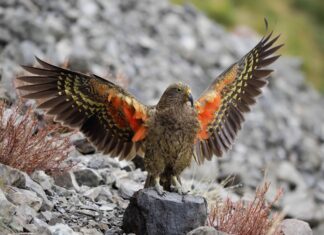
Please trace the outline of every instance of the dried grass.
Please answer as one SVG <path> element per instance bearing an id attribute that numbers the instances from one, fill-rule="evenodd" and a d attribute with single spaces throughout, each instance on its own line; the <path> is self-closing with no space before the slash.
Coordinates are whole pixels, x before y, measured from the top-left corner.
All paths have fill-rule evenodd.
<path id="1" fill-rule="evenodd" d="M 267 202 L 266 197 L 270 184 L 266 182 L 257 189 L 253 200 L 248 202 L 241 200 L 233 203 L 228 197 L 223 203 L 216 203 L 212 208 L 208 220 L 208 225 L 216 228 L 217 230 L 225 232 L 229 234 L 242 235 L 281 235 L 280 224 L 283 218 L 283 214 L 277 213 L 271 214 L 271 211 L 274 205 L 282 196 L 282 190 L 278 190 L 276 195 L 273 201 L 269 203 Z"/>
<path id="2" fill-rule="evenodd" d="M 4 103 L 0 103 L 0 162 L 28 173 L 31 173 L 36 170 L 43 170 L 51 174 L 58 173 L 69 169 L 72 167 L 63 162 L 67 158 L 71 146 L 69 140 L 69 135 L 63 136 L 57 133 L 60 127 L 50 125 L 40 126 L 37 119 L 30 108 L 22 115 L 20 111 L 22 106 L 18 106 L 9 110 Z"/>

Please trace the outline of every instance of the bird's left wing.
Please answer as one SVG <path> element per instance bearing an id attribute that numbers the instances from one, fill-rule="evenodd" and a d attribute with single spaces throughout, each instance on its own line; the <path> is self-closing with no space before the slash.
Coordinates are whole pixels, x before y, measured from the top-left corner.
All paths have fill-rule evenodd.
<path id="1" fill-rule="evenodd" d="M 236 63 L 231 66 L 224 72 L 214 80 L 208 88 L 195 103 L 195 107 L 197 111 L 200 124 L 200 129 L 197 135 L 197 142 L 195 146 L 195 157 L 197 162 L 201 163 L 205 158 L 210 160 L 213 154 L 220 156 L 231 147 L 238 131 L 241 129 L 241 125 L 244 120 L 243 113 L 250 111 L 250 105 L 255 104 L 255 99 L 261 92 L 261 88 L 267 84 L 266 78 L 273 71 L 262 68 L 274 62 L 279 56 L 277 55 L 273 56 L 271 55 L 284 45 L 273 46 L 279 36 L 272 38 L 272 32 L 267 36 L 262 38 L 260 42 L 255 47 Z"/>
<path id="2" fill-rule="evenodd" d="M 90 141 L 96 146 L 98 150 L 116 157 L 118 156 L 130 160 L 138 153 L 143 151 L 142 144 L 146 134 L 147 127 L 145 125 L 149 115 L 149 108 L 141 103 L 134 97 L 125 90 L 110 81 L 103 79 L 95 75 L 88 75 L 61 68 L 47 63 L 37 58 L 41 68 L 26 66 L 22 68 L 35 75 L 31 76 L 23 76 L 16 78 L 29 84 L 16 88 L 22 91 L 23 98 L 39 99 L 44 100 L 38 107 L 47 111 L 47 114 L 53 115 L 56 120 L 67 126 L 78 129 L 85 134 Z"/>

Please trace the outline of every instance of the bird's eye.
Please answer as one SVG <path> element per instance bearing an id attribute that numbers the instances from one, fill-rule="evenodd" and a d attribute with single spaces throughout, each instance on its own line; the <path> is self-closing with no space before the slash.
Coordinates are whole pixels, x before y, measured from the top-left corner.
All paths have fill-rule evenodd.
<path id="1" fill-rule="evenodd" d="M 180 92 L 181 90 L 181 88 L 177 88 L 177 91 Z"/>

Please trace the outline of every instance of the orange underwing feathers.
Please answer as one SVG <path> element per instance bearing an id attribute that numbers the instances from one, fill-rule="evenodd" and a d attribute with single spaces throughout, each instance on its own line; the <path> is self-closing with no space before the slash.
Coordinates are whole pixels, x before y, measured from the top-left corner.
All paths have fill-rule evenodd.
<path id="1" fill-rule="evenodd" d="M 202 94 L 195 104 L 200 124 L 200 130 L 197 135 L 197 142 L 195 146 L 196 158 L 197 162 L 202 162 L 204 158 L 211 159 L 213 154 L 220 156 L 230 148 L 242 123 L 244 120 L 243 113 L 250 111 L 250 106 L 255 103 L 255 99 L 261 92 L 261 88 L 267 84 L 267 78 L 273 70 L 263 69 L 263 68 L 278 59 L 279 55 L 273 55 L 282 45 L 274 46 L 275 42 L 278 40 L 279 36 L 272 38 L 272 32 L 267 36 L 262 38 L 260 42 L 255 47 L 236 63 L 231 66 L 214 80 L 207 90 Z"/>
<path id="2" fill-rule="evenodd" d="M 88 75 L 61 68 L 47 63 L 37 58 L 38 63 L 43 67 L 39 68 L 26 66 L 22 68 L 35 75 L 31 76 L 23 76 L 16 78 L 28 84 L 23 86 L 17 87 L 21 92 L 23 97 L 41 100 L 45 100 L 37 107 L 47 110 L 47 113 L 54 116 L 56 120 L 67 126 L 80 129 L 99 150 L 123 158 L 132 159 L 141 148 L 141 142 L 145 137 L 147 129 L 145 122 L 148 118 L 148 107 L 140 103 L 137 99 L 120 87 L 109 81 L 101 78 L 95 75 Z"/>

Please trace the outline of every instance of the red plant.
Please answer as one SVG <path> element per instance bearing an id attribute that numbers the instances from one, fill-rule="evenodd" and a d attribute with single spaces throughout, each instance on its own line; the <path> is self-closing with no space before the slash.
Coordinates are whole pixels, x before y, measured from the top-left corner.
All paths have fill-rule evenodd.
<path id="1" fill-rule="evenodd" d="M 276 213 L 271 216 L 271 210 L 276 202 L 279 200 L 282 195 L 282 190 L 278 190 L 277 194 L 272 202 L 268 203 L 265 197 L 270 185 L 269 183 L 265 183 L 260 187 L 258 187 L 253 200 L 249 202 L 245 202 L 241 200 L 233 202 L 228 198 L 222 203 L 216 203 L 214 207 L 211 210 L 208 220 L 208 225 L 216 228 L 217 230 L 225 232 L 229 234 L 242 235 L 268 235 L 272 234 L 277 235 L 281 235 L 280 224 L 283 217 L 282 214 Z"/>
<path id="2" fill-rule="evenodd" d="M 58 126 L 45 125 L 44 127 L 40 127 L 36 118 L 30 108 L 22 115 L 20 111 L 20 105 L 14 108 L 8 109 L 5 104 L 0 102 L 0 162 L 31 174 L 34 170 L 43 170 L 49 173 L 57 173 L 70 168 L 66 163 L 62 162 L 67 158 L 70 147 L 69 136 L 67 135 L 63 136 L 57 133 Z"/>

